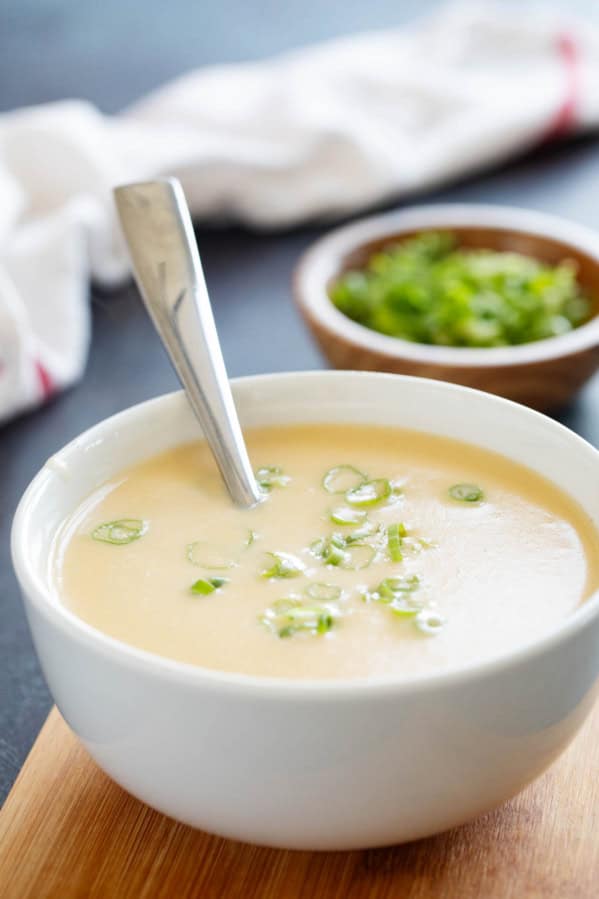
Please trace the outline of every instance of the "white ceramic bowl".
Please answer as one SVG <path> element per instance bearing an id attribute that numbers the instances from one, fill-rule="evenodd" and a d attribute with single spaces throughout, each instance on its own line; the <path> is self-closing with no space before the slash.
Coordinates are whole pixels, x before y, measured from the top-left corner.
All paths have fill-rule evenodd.
<path id="1" fill-rule="evenodd" d="M 216 672 L 171 661 L 131 647 L 98 632 L 68 611 L 49 585 L 48 549 L 58 525 L 94 487 L 123 468 L 152 454 L 197 437 L 198 427 L 180 393 L 138 405 L 92 428 L 50 459 L 29 487 L 17 511 L 13 529 L 13 557 L 35 643 L 48 684 L 62 714 L 100 766 L 128 791 L 157 809 L 194 826 L 237 839 L 279 847 L 338 849 L 379 846 L 418 838 L 460 824 L 509 798 L 537 776 L 567 745 L 589 711 L 599 679 L 599 593 L 594 596 L 544 639 L 474 666 L 405 683 L 389 678 L 348 682 L 279 680 Z M 375 373 L 317 372 L 247 378 L 234 382 L 234 395 L 244 425 L 326 421 L 390 424 L 457 438 L 494 450 L 531 467 L 559 485 L 599 522 L 599 453 L 569 430 L 534 412 L 496 397 L 444 383 Z"/>

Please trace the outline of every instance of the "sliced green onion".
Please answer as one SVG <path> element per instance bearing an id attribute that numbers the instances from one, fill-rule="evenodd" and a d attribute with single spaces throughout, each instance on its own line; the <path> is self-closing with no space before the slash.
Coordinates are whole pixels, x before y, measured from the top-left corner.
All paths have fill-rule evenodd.
<path id="1" fill-rule="evenodd" d="M 119 519 L 101 524 L 95 528 L 91 535 L 94 540 L 109 543 L 115 545 L 123 545 L 128 544 L 142 537 L 148 531 L 148 525 L 146 521 L 139 519 Z"/>
<path id="2" fill-rule="evenodd" d="M 423 607 L 423 603 L 414 599 L 413 595 L 420 585 L 420 581 L 417 575 L 393 577 L 384 579 L 375 589 L 363 592 L 362 597 L 365 602 L 376 601 L 389 607 L 397 614 L 404 617 L 416 615 Z"/>
<path id="3" fill-rule="evenodd" d="M 328 537 L 319 539 L 313 542 L 310 546 L 311 553 L 328 565 L 341 566 L 346 560 L 348 556 L 345 540 L 341 535 L 334 534 Z"/>
<path id="4" fill-rule="evenodd" d="M 391 602 L 399 595 L 413 593 L 420 587 L 420 578 L 416 575 L 408 575 L 410 576 L 392 577 L 386 578 L 377 586 L 376 591 L 383 602 Z"/>
<path id="5" fill-rule="evenodd" d="M 360 485 L 347 490 L 345 496 L 348 503 L 359 508 L 365 508 L 377 505 L 387 499 L 391 493 L 391 485 L 388 479 L 382 478 L 370 480 L 364 482 Z"/>
<path id="6" fill-rule="evenodd" d="M 382 603 L 393 612 L 393 614 L 401 618 L 416 618 L 425 608 L 424 603 L 414 595 L 420 586 L 420 578 L 416 575 L 385 578 L 375 590 L 367 593 L 363 596 L 365 601 L 374 601 Z"/>
<path id="7" fill-rule="evenodd" d="M 356 488 L 367 481 L 367 476 L 352 465 L 339 465 L 328 470 L 324 476 L 322 483 L 325 490 L 330 494 L 344 494 L 350 489 Z"/>
<path id="8" fill-rule="evenodd" d="M 390 602 L 388 606 L 395 615 L 401 618 L 412 618 L 417 616 L 423 611 L 423 605 L 408 594 L 408 595 L 401 597 L 397 597 Z"/>
<path id="9" fill-rule="evenodd" d="M 278 579 L 295 577 L 301 575 L 306 566 L 295 556 L 291 554 L 282 552 L 269 552 L 265 554 L 273 560 L 273 564 L 261 571 L 261 577 Z"/>
<path id="10" fill-rule="evenodd" d="M 198 579 L 190 588 L 192 593 L 202 595 L 208 595 L 212 593 L 216 590 L 216 587 L 212 584 L 210 580 L 204 579 Z"/>
<path id="11" fill-rule="evenodd" d="M 289 624 L 279 630 L 279 637 L 284 638 L 291 637 L 296 633 L 302 631 L 306 631 L 321 635 L 325 633 L 331 629 L 334 623 L 334 618 L 330 613 L 326 612 L 310 611 L 306 610 L 304 615 L 299 610 L 289 614 Z"/>
<path id="12" fill-rule="evenodd" d="M 246 547 L 250 547 L 255 541 L 259 536 L 256 532 L 248 528 L 247 537 L 244 544 Z"/>
<path id="13" fill-rule="evenodd" d="M 341 566 L 345 569 L 360 571 L 370 566 L 376 557 L 377 550 L 368 544 L 360 543 L 353 543 L 347 550 L 346 554 L 347 558 L 343 562 Z"/>
<path id="14" fill-rule="evenodd" d="M 414 623 L 418 630 L 427 635 L 436 635 L 442 630 L 446 623 L 446 619 L 436 611 L 429 609 L 422 609 L 414 619 Z"/>
<path id="15" fill-rule="evenodd" d="M 425 231 L 407 239 L 377 248 L 358 269 L 347 270 L 328 288 L 331 301 L 341 312 L 361 325 L 389 336 L 419 343 L 461 347 L 490 347 L 522 344 L 568 332 L 587 321 L 594 314 L 593 302 L 579 283 L 576 263 L 566 259 L 555 265 L 513 252 L 459 246 L 459 235 L 452 232 Z"/>
<path id="16" fill-rule="evenodd" d="M 365 542 L 371 538 L 377 538 L 384 530 L 383 525 L 376 525 L 369 521 L 366 521 L 364 525 L 344 537 L 347 545 Z"/>
<path id="17" fill-rule="evenodd" d="M 445 625 L 445 619 L 438 613 L 415 595 L 420 586 L 420 579 L 416 574 L 407 576 L 385 578 L 374 590 L 362 591 L 362 597 L 365 602 L 379 602 L 386 606 L 397 617 L 407 619 L 413 619 L 415 626 L 425 634 L 430 635 L 437 633 Z"/>
<path id="18" fill-rule="evenodd" d="M 393 523 L 387 527 L 387 546 L 390 559 L 395 563 L 403 560 L 402 546 L 403 538 L 408 534 L 404 523 Z"/>
<path id="19" fill-rule="evenodd" d="M 307 596 L 312 599 L 322 601 L 333 601 L 340 598 L 342 592 L 340 587 L 336 585 L 324 583 L 312 583 L 304 591 Z"/>
<path id="20" fill-rule="evenodd" d="M 262 489 L 269 492 L 275 487 L 285 487 L 290 483 L 291 479 L 283 470 L 280 466 L 262 466 L 256 472 L 256 478 L 259 485 Z"/>
<path id="21" fill-rule="evenodd" d="M 322 635 L 331 629 L 335 621 L 339 616 L 338 610 L 328 604 L 308 604 L 299 599 L 292 597 L 276 601 L 259 619 L 266 627 L 281 638 L 288 638 L 300 632 Z"/>
<path id="22" fill-rule="evenodd" d="M 473 503 L 481 500 L 485 497 L 480 487 L 474 484 L 464 483 L 459 484 L 456 484 L 449 488 L 449 493 L 450 497 L 457 501 Z"/>
<path id="23" fill-rule="evenodd" d="M 361 570 L 369 566 L 376 556 L 376 549 L 369 544 L 352 541 L 339 534 L 333 534 L 328 537 L 318 539 L 311 544 L 310 551 L 325 564 L 350 570 Z"/>
<path id="24" fill-rule="evenodd" d="M 195 541 L 187 545 L 186 550 L 187 559 L 195 566 L 204 568 L 210 570 L 222 570 L 234 568 L 237 562 L 225 553 L 213 547 L 206 541 L 205 540 Z"/>
<path id="25" fill-rule="evenodd" d="M 344 526 L 350 526 L 360 524 L 365 521 L 367 515 L 366 511 L 355 508 L 351 508 L 347 506 L 342 506 L 331 510 L 329 513 L 329 518 L 333 523 Z"/>
<path id="26" fill-rule="evenodd" d="M 228 583 L 228 579 L 224 578 L 216 578 L 206 579 L 200 578 L 191 587 L 190 589 L 193 594 L 200 595 L 209 595 L 221 587 Z"/>
<path id="27" fill-rule="evenodd" d="M 215 588 L 217 589 L 225 585 L 229 582 L 228 578 L 219 577 L 215 577 L 210 579 L 210 581 Z"/>

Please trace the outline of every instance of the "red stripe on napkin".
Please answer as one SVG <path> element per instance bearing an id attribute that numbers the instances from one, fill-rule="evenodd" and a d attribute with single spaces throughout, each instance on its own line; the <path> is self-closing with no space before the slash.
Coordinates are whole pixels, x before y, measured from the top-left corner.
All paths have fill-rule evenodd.
<path id="1" fill-rule="evenodd" d="M 51 396 L 55 389 L 53 381 L 49 373 L 43 364 L 38 359 L 34 363 L 41 390 L 42 398 L 45 400 Z"/>
<path id="2" fill-rule="evenodd" d="M 558 37 L 556 47 L 563 66 L 565 82 L 565 87 L 563 100 L 550 125 L 547 134 L 547 139 L 554 139 L 565 136 L 575 128 L 580 94 L 579 49 L 572 35 L 564 33 Z"/>

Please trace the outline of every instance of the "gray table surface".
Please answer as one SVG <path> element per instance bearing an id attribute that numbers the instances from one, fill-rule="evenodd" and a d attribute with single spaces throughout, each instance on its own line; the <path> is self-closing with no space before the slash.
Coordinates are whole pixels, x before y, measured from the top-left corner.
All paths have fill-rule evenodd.
<path id="1" fill-rule="evenodd" d="M 108 0 L 92 4 L 66 0 L 4 0 L 0 6 L 0 110 L 73 96 L 86 98 L 112 113 L 164 80 L 200 64 L 261 57 L 306 42 L 363 29 L 393 26 L 436 4 L 435 0 L 350 0 L 343 4 L 318 0 L 224 0 L 214 5 L 191 0 L 131 2 Z M 8 539 L 11 518 L 21 492 L 45 459 L 80 431 L 120 409 L 175 387 L 175 378 L 143 312 L 134 288 L 130 284 L 111 293 L 93 288 L 93 342 L 84 381 L 40 411 L 24 416 L 0 429 L 0 799 L 7 794 L 50 707 L 50 698 L 34 655 L 9 558 Z M 298 255 L 323 229 L 311 226 L 284 233 L 254 233 L 241 229 L 217 230 L 199 226 L 197 233 L 230 375 L 323 367 L 324 363 L 302 325 L 290 300 L 289 277 Z M 543 150 L 454 187 L 427 195 L 426 199 L 514 204 L 553 212 L 599 228 L 599 206 L 594 188 L 599 182 L 599 143 L 591 137 Z M 560 419 L 599 446 L 599 379 L 594 380 Z M 595 0 L 567 4 L 592 11 Z"/>

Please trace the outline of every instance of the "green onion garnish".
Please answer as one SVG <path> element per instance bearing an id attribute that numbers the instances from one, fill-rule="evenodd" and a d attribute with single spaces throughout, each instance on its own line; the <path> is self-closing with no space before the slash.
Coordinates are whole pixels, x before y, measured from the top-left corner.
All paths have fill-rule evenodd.
<path id="1" fill-rule="evenodd" d="M 291 597 L 276 601 L 259 619 L 266 627 L 281 638 L 288 638 L 297 633 L 303 632 L 318 635 L 324 634 L 332 628 L 335 621 L 339 616 L 338 610 L 332 606 L 325 604 L 307 603 L 298 598 Z"/>
<path id="2" fill-rule="evenodd" d="M 348 556 L 346 549 L 346 542 L 342 536 L 337 534 L 334 534 L 328 537 L 316 539 L 310 546 L 311 553 L 326 564 L 336 566 L 342 565 Z"/>
<path id="3" fill-rule="evenodd" d="M 148 524 L 144 520 L 138 519 L 121 519 L 103 523 L 95 528 L 91 535 L 94 540 L 108 543 L 116 545 L 123 545 L 128 544 L 142 537 L 148 531 Z"/>
<path id="4" fill-rule="evenodd" d="M 412 618 L 418 615 L 423 610 L 423 605 L 411 595 L 404 595 L 406 596 L 397 597 L 387 604 L 393 614 L 401 618 Z"/>
<path id="5" fill-rule="evenodd" d="M 416 575 L 385 578 L 377 587 L 376 591 L 384 601 L 390 601 L 399 594 L 413 593 L 420 587 L 420 578 Z"/>
<path id="6" fill-rule="evenodd" d="M 310 552 L 325 564 L 350 570 L 361 570 L 369 566 L 376 556 L 376 549 L 368 544 L 355 542 L 349 538 L 345 538 L 340 534 L 333 534 L 327 537 L 320 538 L 312 543 L 310 547 Z"/>
<path id="7" fill-rule="evenodd" d="M 218 578 L 204 579 L 202 578 L 193 583 L 190 589 L 193 594 L 200 595 L 208 595 L 228 583 L 228 579 L 224 578 Z"/>
<path id="8" fill-rule="evenodd" d="M 269 552 L 265 554 L 273 560 L 273 564 L 261 571 L 261 577 L 266 579 L 273 578 L 278 579 L 295 577 L 301 575 L 306 566 L 295 556 L 291 554 L 282 552 Z"/>
<path id="9" fill-rule="evenodd" d="M 563 334 L 583 324 L 593 313 L 593 304 L 578 282 L 576 264 L 566 259 L 557 265 L 513 252 L 461 247 L 455 233 L 428 231 L 379 249 L 368 259 L 363 269 L 346 271 L 329 289 L 331 301 L 345 315 L 364 326 L 390 336 L 425 344 L 462 347 L 492 347 L 521 344 Z"/>
<path id="10" fill-rule="evenodd" d="M 250 547 L 255 541 L 259 536 L 256 532 L 248 528 L 247 537 L 244 544 L 246 547 Z"/>
<path id="11" fill-rule="evenodd" d="M 330 494 L 344 494 L 350 489 L 358 487 L 367 480 L 367 476 L 352 465 L 339 465 L 328 470 L 324 476 L 322 484 L 325 490 Z"/>
<path id="12" fill-rule="evenodd" d="M 377 550 L 374 547 L 364 543 L 355 543 L 348 547 L 347 552 L 348 558 L 345 559 L 341 567 L 352 570 L 359 571 L 369 567 L 375 559 Z"/>
<path id="13" fill-rule="evenodd" d="M 402 523 L 393 523 L 387 527 L 387 546 L 390 559 L 395 562 L 399 562 L 403 559 L 402 546 L 403 539 L 407 534 L 406 526 Z"/>
<path id="14" fill-rule="evenodd" d="M 428 607 L 414 595 L 420 586 L 420 581 L 417 575 L 386 578 L 373 590 L 367 591 L 362 595 L 365 602 L 380 602 L 390 609 L 399 618 L 413 619 L 415 626 L 423 633 L 430 635 L 438 633 L 446 623 L 445 618 L 429 606 Z"/>
<path id="15" fill-rule="evenodd" d="M 357 486 L 349 489 L 345 492 L 346 501 L 353 506 L 360 508 L 365 508 L 377 505 L 386 500 L 391 495 L 391 485 L 388 479 L 382 478 L 377 479 L 368 480 Z"/>
<path id="16" fill-rule="evenodd" d="M 186 548 L 186 554 L 188 559 L 193 565 L 210 570 L 223 570 L 235 567 L 236 561 L 227 554 L 211 547 L 207 541 L 202 540 L 189 543 Z"/>
<path id="17" fill-rule="evenodd" d="M 262 466 L 256 472 L 256 478 L 259 485 L 262 489 L 269 492 L 275 487 L 285 487 L 290 483 L 291 479 L 283 470 L 280 466 Z"/>
<path id="18" fill-rule="evenodd" d="M 340 587 L 336 585 L 324 583 L 312 583 L 304 591 L 309 598 L 321 601 L 333 601 L 340 598 L 342 592 Z"/>
<path id="19" fill-rule="evenodd" d="M 329 513 L 329 518 L 333 523 L 344 526 L 350 526 L 360 524 L 365 521 L 367 514 L 365 510 L 355 508 L 351 508 L 347 506 L 342 506 L 332 509 Z"/>
<path id="20" fill-rule="evenodd" d="M 379 602 L 390 608 L 398 617 L 415 617 L 423 608 L 423 603 L 416 599 L 413 594 L 417 591 L 420 585 L 420 581 L 417 575 L 385 578 L 375 589 L 363 594 L 363 599 L 367 602 Z"/>
<path id="21" fill-rule="evenodd" d="M 461 483 L 460 484 L 456 484 L 449 488 L 449 493 L 450 497 L 457 501 L 473 503 L 482 500 L 484 497 L 483 491 L 476 484 Z"/>
<path id="22" fill-rule="evenodd" d="M 427 635 L 436 635 L 442 630 L 446 623 L 446 619 L 436 611 L 429 609 L 423 609 L 415 616 L 414 623 L 418 630 Z"/>
<path id="23" fill-rule="evenodd" d="M 371 539 L 378 540 L 379 536 L 384 532 L 383 526 L 379 524 L 376 525 L 369 521 L 366 521 L 363 526 L 353 531 L 352 533 L 345 535 L 345 540 L 347 545 L 358 543 L 367 542 Z"/>

